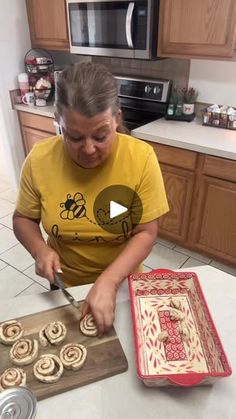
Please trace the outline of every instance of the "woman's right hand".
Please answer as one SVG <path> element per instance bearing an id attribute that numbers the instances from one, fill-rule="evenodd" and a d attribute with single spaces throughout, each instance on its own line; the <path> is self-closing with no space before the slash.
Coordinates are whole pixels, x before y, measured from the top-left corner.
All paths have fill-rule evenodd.
<path id="1" fill-rule="evenodd" d="M 58 254 L 51 248 L 46 244 L 41 245 L 43 246 L 38 247 L 35 257 L 35 270 L 36 274 L 43 277 L 48 279 L 50 283 L 54 283 L 54 272 L 60 272 L 61 270 L 60 259 Z"/>

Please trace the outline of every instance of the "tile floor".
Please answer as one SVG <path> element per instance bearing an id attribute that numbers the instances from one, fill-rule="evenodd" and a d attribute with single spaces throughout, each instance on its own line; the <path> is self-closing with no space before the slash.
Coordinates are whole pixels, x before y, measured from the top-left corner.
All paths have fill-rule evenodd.
<path id="1" fill-rule="evenodd" d="M 12 230 L 12 215 L 16 198 L 16 192 L 11 189 L 7 180 L 0 171 L 0 300 L 9 297 L 45 292 L 49 289 L 48 281 L 36 275 L 34 268 L 34 261 L 30 255 L 16 239 Z M 172 269 L 185 268 L 209 264 L 220 270 L 223 270 L 236 276 L 236 270 L 206 257 L 178 246 L 171 242 L 162 239 L 158 239 L 151 253 L 146 259 L 144 263 L 144 270 L 149 271 L 155 268 L 168 268 Z"/>

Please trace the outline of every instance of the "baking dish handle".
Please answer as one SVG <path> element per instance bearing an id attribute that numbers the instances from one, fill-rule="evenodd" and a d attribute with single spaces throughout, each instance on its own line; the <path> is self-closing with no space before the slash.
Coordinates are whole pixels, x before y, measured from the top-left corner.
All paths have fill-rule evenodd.
<path id="1" fill-rule="evenodd" d="M 175 272 L 173 270 L 161 268 L 162 269 L 154 269 L 148 273 L 155 274 L 170 273 L 171 273 Z"/>
<path id="2" fill-rule="evenodd" d="M 179 386 L 183 386 L 188 387 L 198 385 L 206 376 L 207 375 L 196 373 L 197 374 L 191 373 L 193 374 L 176 374 L 169 376 L 168 377 L 168 378 L 172 383 L 177 385 Z"/>

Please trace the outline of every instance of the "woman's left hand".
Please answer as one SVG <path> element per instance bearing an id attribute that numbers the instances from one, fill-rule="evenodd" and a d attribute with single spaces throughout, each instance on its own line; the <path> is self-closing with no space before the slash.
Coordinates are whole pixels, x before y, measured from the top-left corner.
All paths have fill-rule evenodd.
<path id="1" fill-rule="evenodd" d="M 118 286 L 112 280 L 103 273 L 99 276 L 91 289 L 88 294 L 82 307 L 82 318 L 88 313 L 92 313 L 100 336 L 104 333 L 108 332 L 112 326 L 115 318 L 116 297 Z"/>

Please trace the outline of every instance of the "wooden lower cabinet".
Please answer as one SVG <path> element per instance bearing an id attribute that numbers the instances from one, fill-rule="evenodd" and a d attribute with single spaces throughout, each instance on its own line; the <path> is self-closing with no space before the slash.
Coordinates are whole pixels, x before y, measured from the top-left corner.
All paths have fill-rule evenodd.
<path id="1" fill-rule="evenodd" d="M 29 127 L 25 127 L 23 126 L 21 130 L 22 131 L 23 141 L 25 152 L 26 156 L 29 153 L 35 143 L 39 141 L 47 138 L 52 136 L 52 133 L 38 130 Z"/>
<path id="2" fill-rule="evenodd" d="M 159 161 L 163 176 L 168 201 L 170 209 L 168 213 L 161 217 L 159 221 L 159 233 L 160 235 L 180 244 L 184 244 L 187 239 L 188 228 L 190 217 L 190 213 L 195 177 L 195 169 L 197 162 L 197 153 L 191 151 L 156 143 L 148 143 L 153 147 Z"/>
<path id="3" fill-rule="evenodd" d="M 18 115 L 22 135 L 22 139 L 25 153 L 26 156 L 29 153 L 35 143 L 39 141 L 47 138 L 56 135 L 56 132 L 54 124 L 54 118 L 47 117 L 26 112 L 20 111 L 19 110 Z"/>
<path id="4" fill-rule="evenodd" d="M 187 239 L 189 221 L 194 182 L 195 174 L 186 170 L 161 164 L 161 168 L 165 185 L 170 210 L 167 214 L 160 218 L 159 225 L 159 233 L 166 236 L 168 239 L 184 243 Z"/>
<path id="5" fill-rule="evenodd" d="M 213 259 L 217 259 L 236 267 L 236 161 L 202 154 L 164 145 L 150 143 L 153 147 L 160 163 L 170 209 L 169 213 L 161 217 L 159 221 L 159 234 L 163 237 L 190 249 L 204 254 Z"/>
<path id="6" fill-rule="evenodd" d="M 188 241 L 190 246 L 196 250 L 207 254 L 213 258 L 217 258 L 225 262 L 236 266 L 236 182 L 231 182 L 203 175 L 199 177 L 196 190 L 194 196 Z"/>

